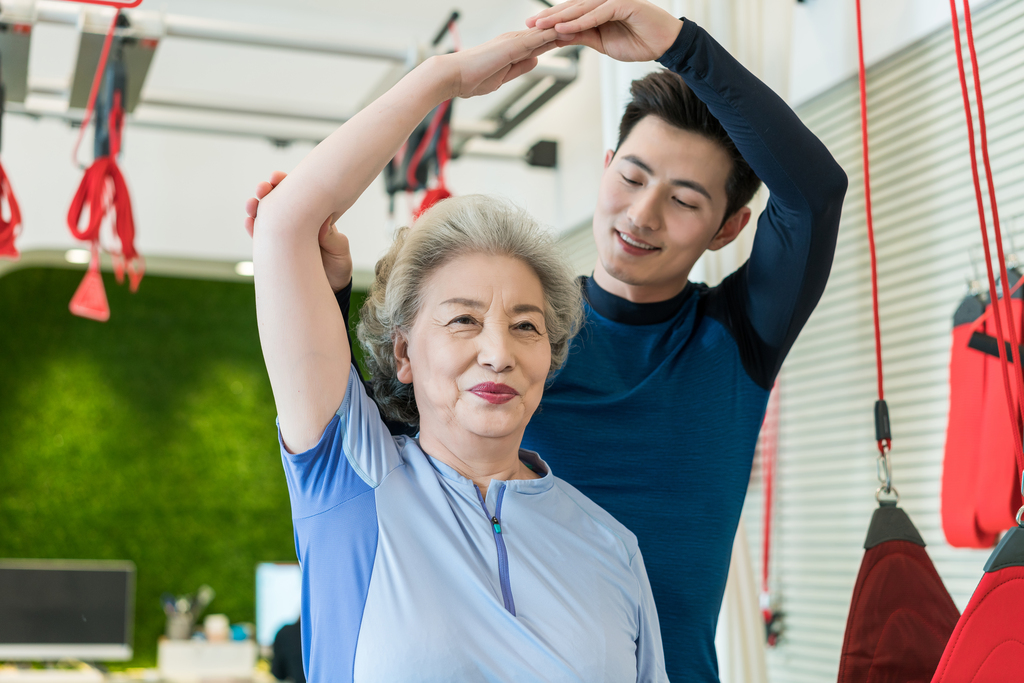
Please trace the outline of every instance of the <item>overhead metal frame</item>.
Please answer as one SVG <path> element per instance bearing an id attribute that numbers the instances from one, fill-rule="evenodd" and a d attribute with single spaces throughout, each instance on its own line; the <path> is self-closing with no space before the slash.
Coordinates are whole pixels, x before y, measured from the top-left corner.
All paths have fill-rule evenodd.
<path id="1" fill-rule="evenodd" d="M 310 112 L 307 108 L 290 108 L 279 103 L 250 102 L 169 91 L 153 91 L 145 86 L 145 79 L 160 40 L 169 37 L 342 56 L 370 58 L 389 62 L 393 65 L 360 105 L 362 107 L 394 85 L 402 76 L 433 53 L 433 48 L 412 44 L 401 46 L 363 43 L 251 25 L 140 10 L 123 11 L 130 25 L 116 30 L 115 39 L 121 43 L 129 71 L 128 124 L 165 129 L 268 138 L 279 145 L 298 140 L 318 142 L 346 120 L 335 111 Z M 3 3 L 0 13 L 0 44 L 10 112 L 80 124 L 102 42 L 114 10 L 54 0 L 38 0 L 29 4 Z M 546 58 L 481 121 L 455 123 L 453 127 L 453 151 L 457 154 L 471 154 L 465 143 L 476 137 L 499 141 L 574 80 L 578 73 L 577 48 L 567 48 Z M 36 22 L 77 27 L 81 36 L 74 75 L 69 88 L 27 81 L 28 47 L 32 27 Z M 35 94 L 50 98 L 51 106 L 25 106 L 26 97 Z M 4 33 L 2 26 L 23 27 Z M 540 82 L 548 83 L 538 94 L 537 89 Z"/>
<path id="2" fill-rule="evenodd" d="M 32 25 L 30 22 L 0 21 L 0 69 L 7 102 L 24 102 L 28 92 L 27 77 Z"/>

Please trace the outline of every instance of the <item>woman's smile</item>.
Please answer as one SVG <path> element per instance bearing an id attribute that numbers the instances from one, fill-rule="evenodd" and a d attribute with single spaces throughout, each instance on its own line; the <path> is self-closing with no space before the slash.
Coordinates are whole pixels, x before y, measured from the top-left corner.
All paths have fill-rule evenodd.
<path id="1" fill-rule="evenodd" d="M 518 391 L 507 385 L 493 382 L 485 382 L 472 387 L 469 391 L 475 395 L 492 404 L 503 404 L 520 395 Z"/>

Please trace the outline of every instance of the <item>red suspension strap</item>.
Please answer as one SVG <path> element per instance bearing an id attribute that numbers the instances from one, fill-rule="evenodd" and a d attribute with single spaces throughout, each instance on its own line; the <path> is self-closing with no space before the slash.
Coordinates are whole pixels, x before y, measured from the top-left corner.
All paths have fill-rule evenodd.
<path id="1" fill-rule="evenodd" d="M 20 233 L 21 217 L 19 206 L 3 167 L 0 164 L 0 257 L 15 260 L 19 259 L 19 253 L 14 242 Z M 5 89 L 0 81 L 0 125 L 4 114 L 5 98 Z M 7 205 L 7 218 L 4 218 L 3 204 Z"/>
<path id="2" fill-rule="evenodd" d="M 0 258 L 5 258 L 17 260 L 20 256 L 15 244 L 15 240 L 20 235 L 21 217 L 20 211 L 17 201 L 2 165 L 0 165 Z M 3 206 L 6 202 L 8 217 L 3 218 Z"/>
<path id="3" fill-rule="evenodd" d="M 762 574 L 761 581 L 760 606 L 765 623 L 768 646 L 775 646 L 781 633 L 781 615 L 774 608 L 770 587 L 770 556 L 774 495 L 774 484 L 778 447 L 779 415 L 779 384 L 777 380 L 770 394 L 760 435 L 760 447 L 763 496 Z"/>
<path id="4" fill-rule="evenodd" d="M 1003 325 L 1003 314 L 1000 310 L 989 241 L 986 216 L 978 168 L 973 122 L 961 44 L 958 15 L 955 0 L 950 0 L 954 42 L 967 126 L 972 174 L 989 286 L 994 303 L 992 308 L 1005 393 L 1019 471 L 1024 472 L 1024 451 L 1018 418 L 1024 418 L 1024 378 L 1022 374 L 1017 325 L 1014 320 L 1009 290 L 1002 298 L 1011 347 L 1012 364 L 1017 368 L 1013 372 L 1020 399 L 1016 407 L 1013 401 L 1010 379 L 1011 372 L 1006 353 L 1006 338 Z M 992 215 L 992 224 L 999 264 L 1001 281 L 1006 289 L 1009 282 L 1003 247 L 993 175 L 990 162 L 979 67 L 974 43 L 969 0 L 964 0 L 964 16 L 968 47 L 970 52 L 983 160 Z M 1021 521 L 1022 507 L 1017 516 L 1018 525 Z M 1024 497 L 1024 480 L 1022 480 L 1022 497 Z"/>
<path id="5" fill-rule="evenodd" d="M 69 307 L 73 314 L 101 321 L 109 319 L 109 309 L 99 271 L 99 256 L 101 229 L 104 221 L 110 221 L 121 252 L 112 254 L 117 282 L 122 283 L 127 269 L 130 290 L 135 293 L 143 276 L 144 262 L 134 247 L 135 228 L 129 192 L 116 160 L 121 148 L 124 119 L 124 99 L 127 88 L 125 66 L 120 54 L 107 64 L 103 53 L 93 84 L 86 119 L 91 115 L 102 82 L 102 90 L 95 128 L 96 140 L 94 154 L 95 161 L 86 171 L 70 206 L 67 219 L 69 230 L 75 238 L 90 243 L 92 254 L 89 268 Z M 105 42 L 104 53 L 108 53 L 117 21 L 116 13 Z M 83 222 L 84 209 L 88 209 L 88 219 Z"/>
<path id="6" fill-rule="evenodd" d="M 887 405 L 884 398 L 884 389 L 878 292 L 877 261 L 873 227 L 873 218 L 871 198 L 865 60 L 864 57 L 861 0 L 856 1 L 860 105 L 865 206 L 867 231 L 871 270 L 872 302 L 875 342 L 876 370 L 878 390 L 878 399 L 875 404 L 875 435 L 879 452 L 878 473 L 881 486 L 875 495 L 893 493 L 891 469 L 887 453 L 891 450 L 892 440 Z"/>

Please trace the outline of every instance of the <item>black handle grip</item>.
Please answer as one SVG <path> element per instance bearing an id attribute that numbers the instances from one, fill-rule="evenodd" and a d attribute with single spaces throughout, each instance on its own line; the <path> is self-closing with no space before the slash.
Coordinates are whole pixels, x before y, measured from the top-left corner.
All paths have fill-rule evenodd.
<path id="1" fill-rule="evenodd" d="M 891 432 L 890 423 L 887 405 L 883 399 L 875 402 L 875 424 L 876 440 L 880 441 L 884 440 L 891 441 Z"/>

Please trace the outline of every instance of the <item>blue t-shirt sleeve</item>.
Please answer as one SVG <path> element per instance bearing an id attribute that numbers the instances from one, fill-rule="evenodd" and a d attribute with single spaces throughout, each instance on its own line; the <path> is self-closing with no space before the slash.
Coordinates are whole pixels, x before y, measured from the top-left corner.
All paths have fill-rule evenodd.
<path id="1" fill-rule="evenodd" d="M 638 683 L 667 683 L 668 679 L 663 650 L 659 621 L 651 587 L 641 553 L 638 549 L 634 555 L 630 565 L 640 587 L 639 606 L 639 625 L 636 643 L 637 678 Z"/>
<path id="2" fill-rule="evenodd" d="M 402 463 L 401 451 L 395 439 L 388 431 L 374 402 L 368 397 L 354 368 L 350 373 L 344 401 L 316 445 L 303 453 L 292 454 L 287 451 L 279 434 L 279 442 L 291 501 L 293 518 L 302 518 L 317 514 L 341 504 L 379 485 L 386 475 Z"/>
<path id="3" fill-rule="evenodd" d="M 800 120 L 792 109 L 773 91 L 753 75 L 699 26 L 686 19 L 674 44 L 658 61 L 678 74 L 721 123 L 744 158 L 771 192 L 766 208 L 759 218 L 750 261 L 722 284 L 723 297 L 725 323 L 740 340 L 747 369 L 759 384 L 770 386 L 784 358 L 820 298 L 826 284 L 835 250 L 841 211 L 848 183 L 846 174 L 821 141 Z"/>

